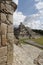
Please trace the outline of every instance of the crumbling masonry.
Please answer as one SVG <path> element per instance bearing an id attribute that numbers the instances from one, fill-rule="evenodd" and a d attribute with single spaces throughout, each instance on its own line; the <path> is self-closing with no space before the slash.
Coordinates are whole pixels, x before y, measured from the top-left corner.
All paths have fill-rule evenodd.
<path id="1" fill-rule="evenodd" d="M 13 24 L 12 26 L 13 22 L 13 12 L 16 10 L 17 6 L 14 2 L 11 1 L 13 0 L 7 0 L 9 1 L 5 0 L 0 0 L 0 65 L 12 65 L 13 55 L 13 47 L 14 41 L 13 28 Z"/>

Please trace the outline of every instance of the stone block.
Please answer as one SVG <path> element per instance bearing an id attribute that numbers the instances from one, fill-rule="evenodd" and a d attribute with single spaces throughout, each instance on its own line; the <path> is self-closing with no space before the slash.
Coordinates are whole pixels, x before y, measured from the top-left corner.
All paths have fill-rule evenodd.
<path id="1" fill-rule="evenodd" d="M 8 33 L 13 33 L 13 25 L 8 25 Z"/>
<path id="2" fill-rule="evenodd" d="M 6 20 L 6 14 L 5 13 L 1 13 L 1 21 L 5 22 Z"/>
<path id="3" fill-rule="evenodd" d="M 14 34 L 12 33 L 8 33 L 7 39 L 8 37 L 8 42 L 12 44 L 14 43 Z"/>
<path id="4" fill-rule="evenodd" d="M 7 12 L 10 12 L 11 14 L 16 10 L 17 6 L 16 4 L 10 1 L 8 1 L 10 2 L 6 1 L 6 4 L 5 4 Z"/>
<path id="5" fill-rule="evenodd" d="M 7 45 L 7 38 L 6 40 L 7 32 L 7 25 L 5 23 L 1 23 L 1 34 L 2 40 L 1 38 L 2 42 L 1 44 L 4 46 Z"/>
<path id="6" fill-rule="evenodd" d="M 8 61 L 7 65 L 12 65 L 12 60 L 10 58 L 10 61 Z"/>
<path id="7" fill-rule="evenodd" d="M 2 57 L 0 59 L 0 63 L 5 62 L 7 62 L 7 56 Z"/>
<path id="8" fill-rule="evenodd" d="M 14 12 L 16 10 L 17 6 L 14 2 L 11 2 L 12 10 Z"/>
<path id="9" fill-rule="evenodd" d="M 6 46 L 4 47 L 0 47 L 0 64 L 2 64 L 2 63 L 7 61 L 7 47 Z"/>
<path id="10" fill-rule="evenodd" d="M 11 2 L 11 0 L 8 1 L 6 0 L 6 4 L 10 4 Z"/>
<path id="11" fill-rule="evenodd" d="M 0 62 L 0 65 L 7 65 L 6 62 L 2 62 L 1 64 Z"/>
<path id="12" fill-rule="evenodd" d="M 5 23 L 8 25 L 10 25 L 10 23 L 7 19 Z"/>
<path id="13" fill-rule="evenodd" d="M 6 46 L 7 44 L 7 42 L 6 35 L 2 35 L 2 44 L 1 42 L 2 46 Z"/>
<path id="14" fill-rule="evenodd" d="M 13 22 L 13 16 L 9 14 L 7 17 L 10 24 L 14 23 Z"/>
<path id="15" fill-rule="evenodd" d="M 12 55 L 13 51 L 13 44 L 7 43 L 9 44 L 7 48 L 8 48 L 8 53 L 11 53 Z"/>
<path id="16" fill-rule="evenodd" d="M 1 34 L 1 20 L 0 22 L 0 36 Z"/>
<path id="17" fill-rule="evenodd" d="M 1 3 L 1 10 L 4 9 L 5 9 L 5 3 Z"/>
<path id="18" fill-rule="evenodd" d="M 11 5 L 7 4 L 5 4 L 6 10 L 8 12 L 12 14 L 13 13 L 11 7 Z M 7 1 L 7 3 L 8 3 L 8 2 Z"/>
<path id="19" fill-rule="evenodd" d="M 0 47 L 0 64 L 2 62 L 6 62 L 7 60 L 7 46 L 3 47 Z"/>
<path id="20" fill-rule="evenodd" d="M 7 31 L 7 25 L 5 23 L 1 23 L 1 33 L 4 35 L 6 35 Z"/>
<path id="21" fill-rule="evenodd" d="M 11 13 L 12 15 L 13 12 L 11 4 L 10 6 L 11 1 L 6 1 L 6 4 L 3 0 L 3 3 L 1 3 L 1 11 L 2 9 L 4 13 L 8 13 L 8 14 Z M 5 11 L 6 12 L 4 12 L 4 11 Z"/>
<path id="22" fill-rule="evenodd" d="M 6 56 L 7 54 L 7 46 L 3 47 L 0 47 L 0 58 Z"/>
<path id="23" fill-rule="evenodd" d="M 1 45 L 1 34 L 0 36 L 0 47 Z"/>

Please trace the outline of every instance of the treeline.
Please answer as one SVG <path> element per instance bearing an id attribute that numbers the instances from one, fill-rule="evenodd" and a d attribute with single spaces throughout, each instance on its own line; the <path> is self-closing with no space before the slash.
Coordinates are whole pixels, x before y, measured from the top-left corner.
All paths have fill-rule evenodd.
<path id="1" fill-rule="evenodd" d="M 43 35 L 43 30 L 37 30 L 33 29 L 35 30 L 32 29 L 33 31 L 42 35 Z"/>

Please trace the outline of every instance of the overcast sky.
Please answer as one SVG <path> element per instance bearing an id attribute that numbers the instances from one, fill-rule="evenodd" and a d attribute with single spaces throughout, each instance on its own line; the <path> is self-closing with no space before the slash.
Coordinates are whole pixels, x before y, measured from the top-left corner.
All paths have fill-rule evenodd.
<path id="1" fill-rule="evenodd" d="M 19 22 L 23 22 L 25 25 L 34 29 L 34 28 L 39 29 L 43 29 L 43 0 L 13 0 L 18 6 L 16 12 L 14 12 L 13 19 L 13 23 L 16 27 L 17 26 L 21 23 Z"/>

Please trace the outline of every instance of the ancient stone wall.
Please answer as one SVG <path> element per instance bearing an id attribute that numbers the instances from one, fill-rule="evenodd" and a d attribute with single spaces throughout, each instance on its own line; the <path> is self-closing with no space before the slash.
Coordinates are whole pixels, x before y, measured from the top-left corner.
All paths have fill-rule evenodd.
<path id="1" fill-rule="evenodd" d="M 16 4 L 11 1 L 13 0 L 9 1 L 11 0 L 7 1 L 8 0 L 2 0 L 1 2 L 0 0 L 0 65 L 12 65 L 13 55 L 13 46 L 14 40 L 13 27 L 12 23 L 13 25 L 13 12 L 16 10 L 17 6 Z"/>

